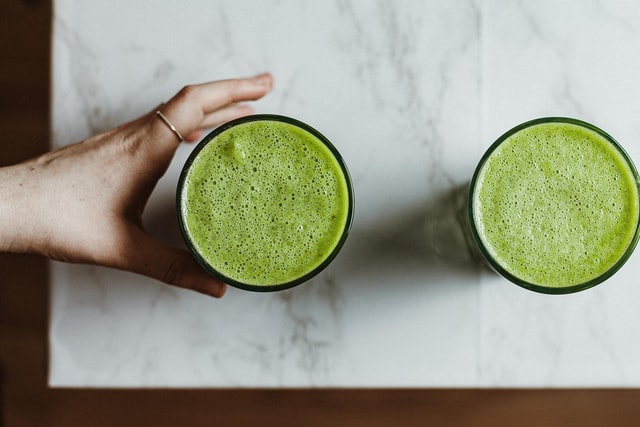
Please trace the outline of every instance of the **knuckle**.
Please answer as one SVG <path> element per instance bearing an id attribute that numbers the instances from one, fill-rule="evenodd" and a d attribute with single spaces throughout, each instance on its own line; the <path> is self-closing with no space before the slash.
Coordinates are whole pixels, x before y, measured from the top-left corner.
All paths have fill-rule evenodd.
<path id="1" fill-rule="evenodd" d="M 229 79 L 228 82 L 228 89 L 224 95 L 224 99 L 226 104 L 230 104 L 234 102 L 238 96 L 238 94 L 242 92 L 242 89 L 245 82 L 241 79 Z"/>
<path id="2" fill-rule="evenodd" d="M 225 91 L 221 95 L 224 104 L 227 105 L 235 102 L 239 92 L 241 91 L 242 82 L 238 79 L 229 80 L 229 83 Z"/>
<path id="3" fill-rule="evenodd" d="M 196 87 L 193 85 L 186 85 L 177 93 L 176 98 L 177 99 L 183 101 L 189 102 L 195 97 Z"/>
<path id="4" fill-rule="evenodd" d="M 162 273 L 161 280 L 166 283 L 174 285 L 178 285 L 181 281 L 187 268 L 186 260 L 182 257 L 173 257 L 166 265 Z"/>

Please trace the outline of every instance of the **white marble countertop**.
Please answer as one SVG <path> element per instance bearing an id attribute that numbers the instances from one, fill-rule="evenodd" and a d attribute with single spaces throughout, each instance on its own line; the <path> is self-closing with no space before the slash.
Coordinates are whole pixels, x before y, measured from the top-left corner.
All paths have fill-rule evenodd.
<path id="1" fill-rule="evenodd" d="M 110 128 L 151 109 L 186 84 L 271 71 L 276 79 L 275 91 L 255 105 L 258 112 L 284 114 L 310 123 L 333 141 L 348 163 L 356 192 L 356 213 L 350 238 L 334 263 L 308 284 L 282 293 L 260 294 L 232 289 L 219 301 L 131 274 L 98 267 L 53 263 L 50 333 L 50 382 L 51 386 L 198 387 L 367 387 L 640 386 L 640 250 L 610 281 L 582 293 L 562 296 L 539 295 L 515 286 L 475 263 L 465 249 L 455 218 L 454 190 L 467 183 L 480 156 L 497 136 L 522 121 L 546 115 L 572 116 L 590 121 L 611 133 L 640 163 L 640 8 L 636 2 L 595 0 L 314 1 L 308 0 L 88 1 L 56 0 L 54 8 L 53 63 L 53 146 L 60 146 Z M 151 233 L 169 242 L 180 243 L 173 201 L 178 172 L 191 147 L 184 145 L 151 198 L 145 218 Z"/>

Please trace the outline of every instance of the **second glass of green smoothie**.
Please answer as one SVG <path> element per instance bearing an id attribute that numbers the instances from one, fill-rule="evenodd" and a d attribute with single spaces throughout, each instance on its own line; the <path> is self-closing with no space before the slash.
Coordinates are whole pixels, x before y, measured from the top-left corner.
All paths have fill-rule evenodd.
<path id="1" fill-rule="evenodd" d="M 514 283 L 530 290 L 552 294 L 570 293 L 593 287 L 613 275 L 631 255 L 638 241 L 640 208 L 637 171 L 629 156 L 611 136 L 592 124 L 572 118 L 548 117 L 525 122 L 505 133 L 488 150 L 479 163 L 470 184 L 465 220 L 472 250 L 496 271 Z"/>

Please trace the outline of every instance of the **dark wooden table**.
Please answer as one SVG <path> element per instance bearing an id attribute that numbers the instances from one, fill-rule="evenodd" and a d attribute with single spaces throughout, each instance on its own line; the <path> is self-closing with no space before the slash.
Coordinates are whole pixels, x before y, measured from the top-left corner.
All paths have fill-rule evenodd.
<path id="1" fill-rule="evenodd" d="M 160 425 L 340 426 L 382 426 L 467 425 L 480 426 L 519 425 L 551 426 L 556 425 L 605 426 L 640 425 L 640 390 L 632 389 L 584 390 L 440 389 L 318 389 L 290 390 L 96 389 L 49 389 L 47 384 L 48 346 L 47 342 L 49 281 L 46 261 L 38 257 L 22 255 L 0 254 L 0 426 L 93 426 Z M 52 7 L 50 0 L 0 0 L 0 166 L 12 164 L 34 156 L 48 149 L 49 127 L 50 54 Z"/>

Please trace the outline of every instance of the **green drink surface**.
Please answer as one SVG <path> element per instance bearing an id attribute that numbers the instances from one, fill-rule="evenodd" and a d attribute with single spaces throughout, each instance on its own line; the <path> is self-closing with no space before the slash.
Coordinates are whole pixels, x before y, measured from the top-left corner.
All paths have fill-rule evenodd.
<path id="1" fill-rule="evenodd" d="M 338 245 L 347 225 L 350 199 L 347 178 L 339 162 L 329 148 L 316 136 L 304 129 L 285 122 L 273 120 L 258 120 L 238 124 L 223 131 L 207 143 L 198 153 L 185 176 L 180 197 L 182 220 L 193 248 L 212 269 L 231 280 L 251 286 L 274 286 L 291 282 L 313 271 L 327 259 Z"/>
<path id="2" fill-rule="evenodd" d="M 473 216 L 479 236 L 489 255 L 505 270 L 520 280 L 543 287 L 568 287 L 586 283 L 606 273 L 620 260 L 633 242 L 638 224 L 639 207 L 638 188 L 632 169 L 622 153 L 606 138 L 593 130 L 575 124 L 559 122 L 548 122 L 525 127 L 505 139 L 488 157 L 478 173 L 473 198 Z"/>

